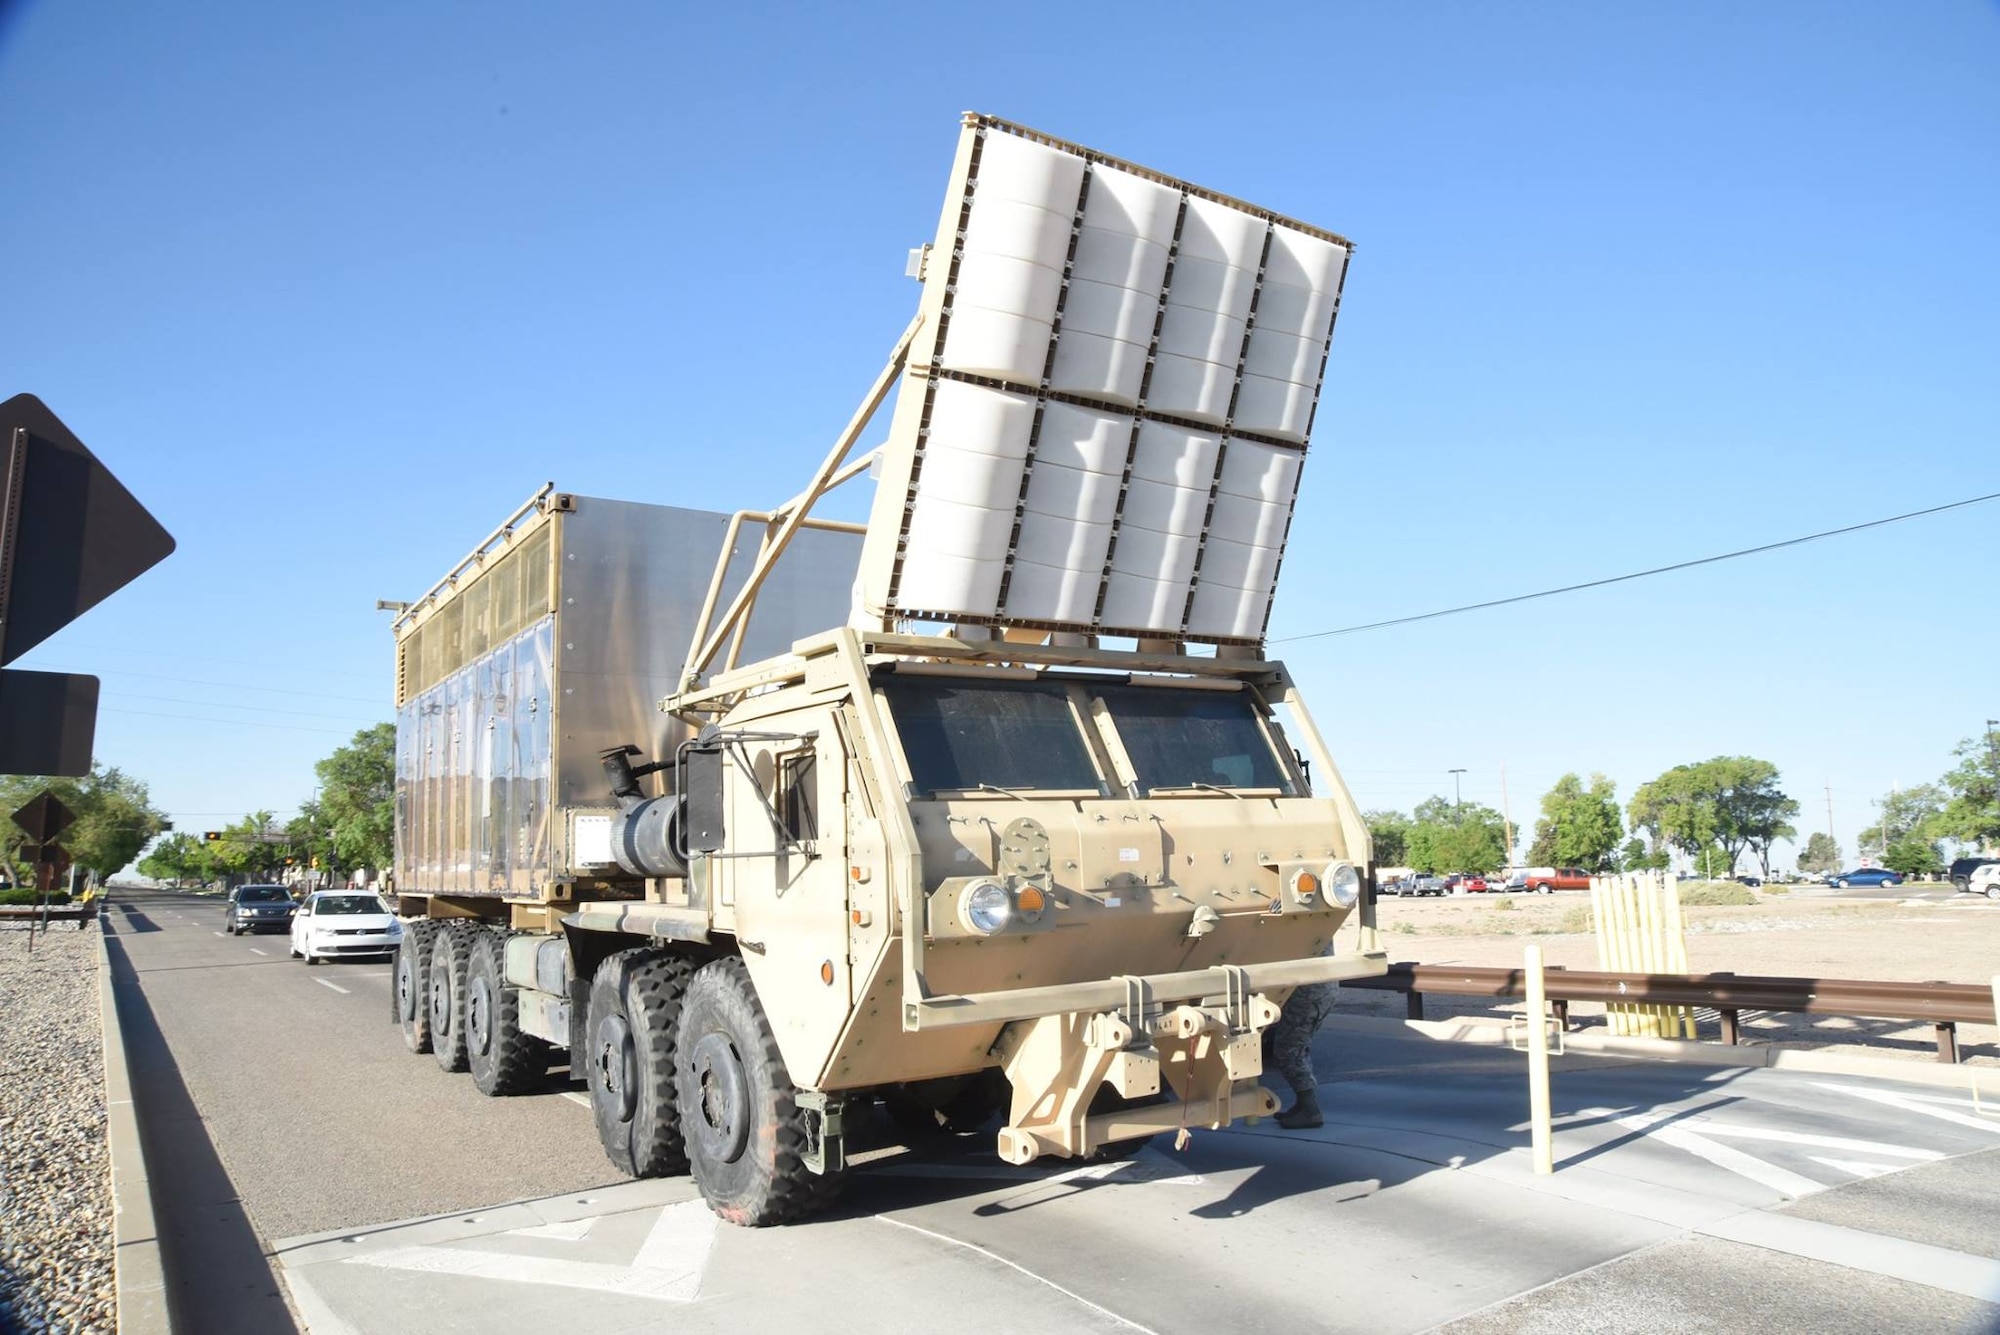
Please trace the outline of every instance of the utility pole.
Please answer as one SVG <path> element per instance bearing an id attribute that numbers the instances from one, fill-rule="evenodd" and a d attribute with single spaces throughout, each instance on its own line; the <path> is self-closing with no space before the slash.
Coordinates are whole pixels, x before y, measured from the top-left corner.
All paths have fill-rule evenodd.
<path id="1" fill-rule="evenodd" d="M 1506 841 L 1506 863 L 1511 865 L 1514 854 L 1514 838 L 1512 831 L 1507 780 L 1506 763 L 1503 759 L 1500 766 L 1503 806 L 1503 824 Z"/>
<path id="2" fill-rule="evenodd" d="M 1834 831 L 1833 807 L 1831 796 L 1830 780 L 1825 787 L 1827 819 L 1828 823 L 1827 828 L 1829 839 L 1837 844 L 1837 840 Z"/>
<path id="3" fill-rule="evenodd" d="M 1455 809 L 1462 807 L 1462 800 L 1459 777 L 1467 770 L 1463 768 L 1455 768 L 1448 771 L 1454 776 Z"/>

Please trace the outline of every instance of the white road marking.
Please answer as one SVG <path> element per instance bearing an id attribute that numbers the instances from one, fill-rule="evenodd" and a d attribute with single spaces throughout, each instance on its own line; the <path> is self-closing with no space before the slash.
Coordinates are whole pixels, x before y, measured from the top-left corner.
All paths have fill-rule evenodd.
<path id="1" fill-rule="evenodd" d="M 2000 1121 L 1951 1111 L 1946 1108 L 1926 1106 L 1929 1101 L 1911 1096 L 1818 1081 L 1821 1088 L 1931 1117 L 1955 1124 L 2000 1134 Z M 1971 1107 L 1969 1100 L 1937 1100 L 1965 1107 Z"/>
<path id="2" fill-rule="evenodd" d="M 878 1222 L 911 1231 L 938 1241 L 969 1250 L 1011 1269 L 1062 1294 L 1088 1309 L 1124 1327 L 1150 1335 L 1159 1335 L 1155 1331 L 1120 1315 L 1045 1277 L 999 1254 L 970 1242 L 883 1215 L 875 1215 Z"/>
<path id="3" fill-rule="evenodd" d="M 1748 1211 L 1696 1228 L 1696 1233 L 1899 1279 L 1988 1301 L 2000 1293 L 2000 1261 L 1943 1248 L 1802 1218 L 1759 1211 Z"/>
<path id="4" fill-rule="evenodd" d="M 1874 1142 L 1766 1128 L 1744 1127 L 1704 1121 L 1695 1124 L 1701 1134 L 1731 1139 L 1763 1140 L 1921 1161 L 1934 1161 L 1947 1157 L 1941 1152 L 1903 1147 Z"/>
<path id="5" fill-rule="evenodd" d="M 323 978 L 316 978 L 314 981 L 328 988 L 344 995 L 351 995 L 350 990 Z"/>
<path id="6" fill-rule="evenodd" d="M 1861 1178 L 1870 1178 L 1897 1171 L 1906 1165 L 1888 1165 L 1816 1156 L 1808 1156 L 1815 1162 L 1834 1168 Z"/>
<path id="7" fill-rule="evenodd" d="M 597 1221 L 594 1217 L 556 1222 L 506 1231 L 507 1235 L 534 1238 L 549 1238 L 573 1242 L 583 1241 L 588 1238 Z"/>
<path id="8" fill-rule="evenodd" d="M 221 931 L 216 931 L 212 934 L 218 937 L 222 937 L 225 936 L 225 933 Z"/>
<path id="9" fill-rule="evenodd" d="M 437 1274 L 560 1286 L 674 1302 L 692 1302 L 699 1295 L 701 1280 L 714 1244 L 718 1220 L 702 1200 L 666 1205 L 629 1266 L 484 1251 L 462 1247 L 416 1246 L 351 1257 L 346 1263 Z"/>
<path id="10" fill-rule="evenodd" d="M 1652 1139 L 1686 1151 L 1719 1167 L 1756 1182 L 1782 1195 L 1797 1198 L 1823 1191 L 1825 1185 L 1677 1126 L 1664 1124 L 1665 1118 L 1645 1115 L 1618 1117 L 1619 1124 L 1644 1132 Z"/>
<path id="11" fill-rule="evenodd" d="M 264 956 L 268 953 L 256 947 L 249 947 L 250 952 L 262 956 Z"/>
<path id="12" fill-rule="evenodd" d="M 562 1091 L 560 1097 L 586 1107 L 590 1107 L 590 1098 L 585 1094 L 574 1091 Z"/>

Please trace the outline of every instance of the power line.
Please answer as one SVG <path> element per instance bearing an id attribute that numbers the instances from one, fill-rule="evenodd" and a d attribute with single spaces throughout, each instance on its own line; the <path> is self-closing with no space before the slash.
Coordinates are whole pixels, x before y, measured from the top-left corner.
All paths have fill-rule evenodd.
<path id="1" fill-rule="evenodd" d="M 1753 547 L 1591 581 L 1386 620 L 1323 631 L 1274 638 L 1271 643 L 1284 643 L 1371 631 L 1524 602 L 1620 583 L 1768 552 L 2000 499 L 2000 491 L 1941 505 Z"/>

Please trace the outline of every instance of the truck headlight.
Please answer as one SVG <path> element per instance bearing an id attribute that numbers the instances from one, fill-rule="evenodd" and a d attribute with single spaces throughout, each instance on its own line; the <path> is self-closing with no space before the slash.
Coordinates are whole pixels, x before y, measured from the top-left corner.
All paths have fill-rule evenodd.
<path id="1" fill-rule="evenodd" d="M 1351 907 L 1359 900 L 1361 889 L 1361 873 L 1351 862 L 1338 861 L 1329 865 L 1324 872 L 1323 881 L 1329 898 L 1343 909 Z"/>
<path id="2" fill-rule="evenodd" d="M 1006 926 L 1012 915 L 1013 906 L 1011 897 L 1003 885 L 993 881 L 977 881 L 966 887 L 960 898 L 960 916 L 967 926 L 982 934 L 992 934 Z"/>

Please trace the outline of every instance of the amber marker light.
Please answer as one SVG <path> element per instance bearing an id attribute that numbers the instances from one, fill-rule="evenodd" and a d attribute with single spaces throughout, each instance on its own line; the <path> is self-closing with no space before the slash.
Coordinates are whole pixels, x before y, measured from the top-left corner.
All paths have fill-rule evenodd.
<path id="1" fill-rule="evenodd" d="M 1039 888 L 1029 886 L 1020 890 L 1016 897 L 1018 908 L 1024 913 L 1033 914 L 1041 911 L 1046 906 L 1046 898 Z"/>
<path id="2" fill-rule="evenodd" d="M 1296 900 L 1303 905 L 1311 905 L 1316 901 L 1321 885 L 1320 878 L 1310 871 L 1302 869 L 1294 873 L 1291 879 L 1291 889 Z"/>
<path id="3" fill-rule="evenodd" d="M 831 986 L 835 979 L 835 970 L 832 962 L 828 960 L 822 963 L 819 972 L 823 984 Z"/>

